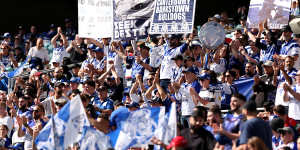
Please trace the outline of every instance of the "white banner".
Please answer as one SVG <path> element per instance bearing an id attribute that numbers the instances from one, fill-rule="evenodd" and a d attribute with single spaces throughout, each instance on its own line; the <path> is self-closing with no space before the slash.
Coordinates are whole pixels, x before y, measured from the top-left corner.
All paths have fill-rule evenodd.
<path id="1" fill-rule="evenodd" d="M 251 0 L 249 8 L 248 16 L 247 21 L 247 26 L 250 28 L 257 28 L 259 23 L 263 22 L 266 20 L 268 21 L 268 25 L 269 29 L 279 29 L 283 26 L 288 24 L 289 18 L 290 8 L 291 4 L 291 0 Z"/>
<path id="2" fill-rule="evenodd" d="M 91 38 L 103 38 L 112 37 L 113 33 L 113 0 L 78 0 L 78 21 L 79 35 L 80 37 Z"/>

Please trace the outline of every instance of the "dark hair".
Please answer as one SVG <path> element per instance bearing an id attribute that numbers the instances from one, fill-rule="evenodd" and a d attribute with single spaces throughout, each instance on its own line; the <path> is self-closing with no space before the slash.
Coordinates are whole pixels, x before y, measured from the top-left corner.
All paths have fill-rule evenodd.
<path id="1" fill-rule="evenodd" d="M 233 94 L 232 97 L 234 97 L 242 101 L 246 102 L 247 101 L 245 96 L 240 93 L 235 93 L 237 94 Z"/>
<path id="2" fill-rule="evenodd" d="M 80 94 L 80 97 L 82 101 L 89 101 L 90 99 L 89 95 L 85 94 Z"/>
<path id="3" fill-rule="evenodd" d="M 251 101 L 247 101 L 243 106 L 243 109 L 247 110 L 248 112 L 254 114 L 252 113 L 257 113 L 257 107 L 255 102 Z"/>
<path id="4" fill-rule="evenodd" d="M 218 105 L 213 105 L 209 108 L 208 112 L 212 112 L 213 114 L 217 114 L 221 116 L 222 116 L 221 110 Z"/>
<path id="5" fill-rule="evenodd" d="M 45 111 L 44 107 L 42 103 L 37 104 L 35 106 L 39 108 L 41 112 L 45 113 Z"/>
<path id="6" fill-rule="evenodd" d="M 72 90 L 71 94 L 75 94 L 78 95 L 76 94 L 81 94 L 80 90 L 79 89 L 75 89 L 73 90 Z"/>
<path id="7" fill-rule="evenodd" d="M 95 88 L 95 86 L 96 86 L 94 81 L 90 79 L 87 80 L 83 83 L 86 84 Z"/>
<path id="8" fill-rule="evenodd" d="M 276 105 L 273 109 L 273 111 L 279 114 L 280 115 L 285 115 L 286 114 L 285 107 L 282 105 Z"/>

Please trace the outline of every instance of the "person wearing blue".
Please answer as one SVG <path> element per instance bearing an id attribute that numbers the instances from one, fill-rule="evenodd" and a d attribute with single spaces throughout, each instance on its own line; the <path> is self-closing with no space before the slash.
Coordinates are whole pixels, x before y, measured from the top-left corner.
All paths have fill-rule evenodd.
<path id="1" fill-rule="evenodd" d="M 283 60 L 286 56 L 291 56 L 295 54 L 297 55 L 299 54 L 294 52 L 297 51 L 298 51 L 300 47 L 296 40 L 293 39 L 292 36 L 293 33 L 289 25 L 284 26 L 281 30 L 283 32 L 282 35 L 284 42 L 281 46 L 280 53 L 279 51 L 279 56 L 277 55 L 273 55 L 274 59 L 279 59 Z"/>
<path id="2" fill-rule="evenodd" d="M 285 58 L 284 65 L 283 63 L 278 65 L 275 65 L 274 74 L 277 75 L 278 75 L 277 81 L 275 82 L 285 82 L 285 81 L 291 85 L 292 85 L 293 81 L 295 81 L 295 77 L 297 73 L 297 70 L 293 67 L 294 65 L 294 61 L 292 56 L 288 56 Z M 275 79 L 276 81 L 276 78 Z"/>
<path id="3" fill-rule="evenodd" d="M 247 147 L 247 143 L 250 138 L 255 136 L 259 138 L 265 143 L 269 150 L 272 150 L 272 132 L 271 128 L 269 124 L 263 120 L 257 117 L 257 108 L 255 102 L 251 101 L 248 101 L 243 105 L 242 112 L 245 116 L 248 119 L 242 125 L 240 129 L 239 146 L 238 148 L 243 148 Z"/>
<path id="4" fill-rule="evenodd" d="M 216 134 L 220 134 L 219 141 L 220 139 L 220 145 L 224 145 L 224 149 L 227 150 L 231 150 L 232 146 L 232 140 L 235 140 L 239 138 L 239 133 L 240 125 L 242 124 L 244 117 L 242 114 L 241 109 L 244 104 L 246 101 L 246 97 L 241 94 L 237 93 L 238 94 L 234 94 L 231 98 L 230 107 L 230 112 L 224 115 L 223 123 L 221 126 L 221 127 L 216 126 L 213 128 L 213 132 Z"/>
<path id="5" fill-rule="evenodd" d="M 99 113 L 100 115 L 100 113 L 111 114 L 114 109 L 113 101 L 108 97 L 108 92 L 106 87 L 104 86 L 100 86 L 97 90 L 99 97 L 99 101 L 95 101 L 95 105 L 93 106 L 97 106 L 95 108 Z"/>
<path id="6" fill-rule="evenodd" d="M 171 83 L 176 83 L 181 84 L 179 83 L 180 79 L 183 75 L 182 71 L 184 70 L 183 64 L 183 60 L 184 60 L 182 55 L 178 55 L 175 57 L 171 59 L 174 60 L 176 65 L 172 67 L 172 72 L 171 72 L 172 74 Z"/>
<path id="7" fill-rule="evenodd" d="M 160 73 L 160 84 L 166 92 L 169 84 L 170 84 L 170 79 L 171 81 L 172 74 L 170 73 L 173 66 L 175 66 L 175 62 L 171 60 L 171 59 L 180 54 L 183 54 L 186 50 L 188 48 L 188 44 L 189 44 L 192 38 L 190 38 L 184 43 L 180 46 L 179 47 L 179 42 L 181 37 L 178 35 L 173 35 L 169 35 L 169 36 L 167 40 L 167 44 L 164 47 L 164 54 L 163 59 L 161 64 Z"/>
<path id="8" fill-rule="evenodd" d="M 191 67 L 189 68 L 188 68 L 183 71 L 185 80 L 185 83 L 181 84 L 180 88 L 177 91 L 175 95 L 176 99 L 180 101 L 181 101 L 181 122 L 184 127 L 189 127 L 189 117 L 190 117 L 195 106 L 198 105 L 198 101 L 194 98 L 192 97 L 198 96 L 198 94 L 200 91 L 201 87 L 197 79 L 196 73 L 198 72 L 192 67 Z"/>
<path id="9" fill-rule="evenodd" d="M 68 46 L 68 42 L 60 27 L 58 27 L 57 30 L 57 34 L 51 39 L 51 43 L 54 49 L 53 48 L 53 53 L 52 58 L 50 62 L 54 64 L 52 65 L 55 66 L 55 63 L 58 63 L 58 66 L 62 65 L 64 56 L 65 57 L 69 57 L 69 55 L 66 50 L 66 49 Z M 60 36 L 59 43 L 60 44 L 57 44 L 57 40 Z"/>
<path id="10" fill-rule="evenodd" d="M 251 63 L 257 64 L 259 62 L 260 58 L 259 49 L 256 47 L 254 42 L 253 41 L 249 41 L 249 45 L 245 47 L 246 48 L 241 50 L 241 54 L 245 57 L 248 62 L 253 62 Z"/>
<path id="11" fill-rule="evenodd" d="M 23 116 L 24 117 L 17 116 L 16 118 L 18 126 L 19 124 L 18 132 L 17 130 L 19 138 L 20 137 L 25 136 L 24 150 L 25 149 L 30 149 L 34 146 L 32 144 L 33 142 L 31 141 L 35 139 L 34 135 L 36 131 L 37 130 L 35 129 L 40 130 L 46 125 L 46 121 L 43 120 L 45 112 L 44 108 L 42 104 L 39 104 L 35 105 L 32 111 L 33 120 L 28 120 L 27 118 Z"/>
<path id="12" fill-rule="evenodd" d="M 272 138 L 272 143 L 273 149 L 275 149 L 279 148 L 279 144 L 281 143 L 280 132 L 279 134 L 278 129 L 283 128 L 284 126 L 284 122 L 281 118 L 277 117 L 279 118 L 275 118 L 270 121 L 270 125 L 272 130 L 273 135 Z"/>
<path id="13" fill-rule="evenodd" d="M 140 53 L 140 55 L 136 56 L 135 59 L 135 63 L 133 64 L 132 71 L 132 78 L 135 79 L 138 74 L 142 76 L 142 80 L 144 78 L 144 74 L 146 78 L 150 72 L 153 70 L 151 66 L 148 64 L 150 64 L 150 60 L 149 53 L 150 48 L 146 46 L 144 42 L 140 43 L 139 42 L 137 46 Z"/>
<path id="14" fill-rule="evenodd" d="M 100 100 L 96 91 L 95 88 L 96 87 L 95 82 L 94 83 L 91 79 L 87 79 L 83 84 L 84 89 L 83 92 L 85 94 L 89 95 L 91 98 L 90 104 L 91 104 L 96 107 L 97 103 L 98 105 Z"/>
<path id="15" fill-rule="evenodd" d="M 222 84 L 222 88 L 223 94 L 222 92 L 221 108 L 224 109 L 228 109 L 230 108 L 230 104 L 231 96 L 234 94 L 238 93 L 238 89 L 236 87 L 233 83 L 235 76 L 235 72 L 231 71 L 227 71 L 224 73 L 225 79 L 225 83 Z"/>
<path id="16" fill-rule="evenodd" d="M 290 127 L 282 127 L 284 128 L 279 128 L 278 131 L 280 134 L 281 141 L 278 147 L 278 149 L 285 147 L 289 147 L 292 150 L 299 150 L 297 149 L 297 145 L 296 141 L 294 141 L 295 134 L 293 129 Z"/>

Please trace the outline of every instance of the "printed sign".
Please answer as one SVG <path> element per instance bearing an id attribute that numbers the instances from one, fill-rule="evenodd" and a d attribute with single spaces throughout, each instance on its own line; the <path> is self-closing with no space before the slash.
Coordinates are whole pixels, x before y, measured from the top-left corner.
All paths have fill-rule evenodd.
<path id="1" fill-rule="evenodd" d="M 196 0 L 156 0 L 156 2 L 152 20 L 150 28 L 150 34 L 171 34 L 188 33 L 192 33 L 193 30 L 194 16 Z"/>
<path id="2" fill-rule="evenodd" d="M 251 0 L 249 8 L 248 16 L 247 21 L 247 26 L 250 28 L 257 28 L 259 23 L 263 22 L 267 19 L 269 29 L 279 29 L 283 26 L 288 24 L 290 9 L 291 4 L 291 0 Z"/>
<path id="3" fill-rule="evenodd" d="M 91 38 L 103 38 L 112 37 L 113 33 L 113 0 L 78 0 L 78 11 L 79 35 L 80 37 Z"/>

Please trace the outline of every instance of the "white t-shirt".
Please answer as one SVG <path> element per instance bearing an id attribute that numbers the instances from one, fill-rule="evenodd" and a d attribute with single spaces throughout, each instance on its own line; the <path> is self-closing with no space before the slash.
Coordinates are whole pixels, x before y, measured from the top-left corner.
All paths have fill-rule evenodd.
<path id="1" fill-rule="evenodd" d="M 182 54 L 181 50 L 185 43 L 184 44 L 178 47 L 171 49 L 168 48 L 168 46 L 165 46 L 164 49 L 164 56 L 161 64 L 160 75 L 160 79 L 171 79 L 172 77 L 172 73 L 171 75 L 172 69 L 172 67 L 176 65 L 175 62 L 176 61 L 170 60 L 173 58 L 178 55 Z"/>
<path id="2" fill-rule="evenodd" d="M 66 50 L 64 47 L 56 47 L 58 48 L 54 48 L 52 57 L 51 62 L 52 64 L 52 62 L 56 62 L 60 63 L 60 65 L 62 64 L 64 56 L 65 57 L 69 57 L 70 55 Z"/>
<path id="3" fill-rule="evenodd" d="M 181 106 L 182 117 L 183 116 L 187 116 L 191 115 L 195 106 L 195 105 L 190 94 L 189 89 L 191 86 L 190 84 L 184 83 L 183 83 L 180 88 L 178 92 L 175 95 L 176 99 L 180 101 L 182 101 Z"/>
<path id="4" fill-rule="evenodd" d="M 289 92 L 290 101 L 289 102 L 288 116 L 293 119 L 296 120 L 300 120 L 300 100 L 296 100 Z M 298 93 L 300 93 L 300 86 L 298 85 L 296 85 L 291 88 Z"/>
<path id="5" fill-rule="evenodd" d="M 4 124 L 5 125 L 8 127 L 9 131 L 8 130 L 8 135 L 10 135 L 10 133 L 13 128 L 13 119 L 11 117 L 7 116 L 3 117 L 5 118 L 0 118 L 0 125 Z"/>
<path id="6" fill-rule="evenodd" d="M 205 100 L 208 101 L 208 104 L 204 105 L 201 103 L 199 104 L 202 106 L 210 108 L 211 106 L 216 105 L 221 106 L 221 101 L 222 93 L 221 89 L 217 89 L 215 88 L 213 89 L 201 89 L 199 93 L 199 96 Z"/>
<path id="7" fill-rule="evenodd" d="M 42 49 L 38 50 L 37 47 L 32 47 L 29 51 L 28 53 L 28 57 L 32 58 L 33 57 L 37 57 L 43 60 L 44 61 L 42 62 L 49 61 L 49 57 L 48 52 L 45 48 L 40 48 Z"/>

